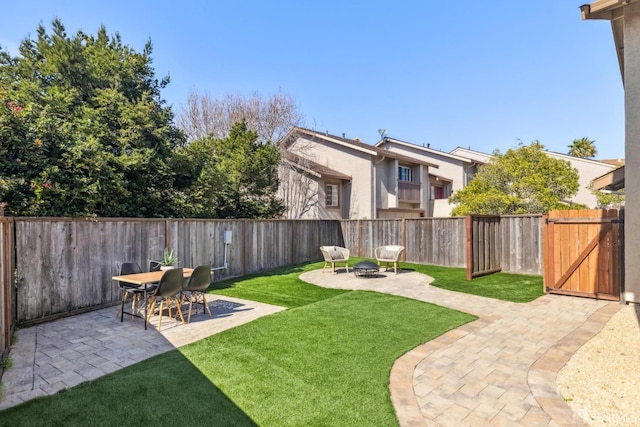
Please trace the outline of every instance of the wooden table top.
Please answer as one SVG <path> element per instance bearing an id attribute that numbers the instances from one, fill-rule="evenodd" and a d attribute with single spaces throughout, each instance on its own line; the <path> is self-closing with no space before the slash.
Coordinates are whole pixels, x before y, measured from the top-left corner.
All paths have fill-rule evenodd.
<path id="1" fill-rule="evenodd" d="M 113 276 L 112 280 L 141 285 L 149 283 L 159 282 L 161 278 L 165 271 L 155 271 L 123 275 Z M 188 268 L 183 268 L 183 277 L 186 278 L 190 277 L 194 269 Z"/>

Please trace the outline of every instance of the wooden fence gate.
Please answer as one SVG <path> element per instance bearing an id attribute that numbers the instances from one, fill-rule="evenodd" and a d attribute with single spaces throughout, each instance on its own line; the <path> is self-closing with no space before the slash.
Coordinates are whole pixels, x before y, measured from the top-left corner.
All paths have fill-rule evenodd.
<path id="1" fill-rule="evenodd" d="M 543 240 L 543 269 L 545 292 L 610 300 L 619 300 L 623 258 L 622 254 L 623 238 L 624 211 L 610 210 L 574 210 L 570 211 L 551 211 L 544 217 Z"/>

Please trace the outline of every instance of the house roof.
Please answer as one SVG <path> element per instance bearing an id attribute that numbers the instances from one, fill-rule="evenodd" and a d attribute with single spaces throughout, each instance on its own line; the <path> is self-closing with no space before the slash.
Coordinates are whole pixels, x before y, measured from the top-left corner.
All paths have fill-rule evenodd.
<path id="1" fill-rule="evenodd" d="M 283 159 L 287 162 L 319 178 L 333 178 L 345 180 L 352 180 L 351 176 L 342 173 L 323 165 L 302 157 L 290 152 L 286 152 Z"/>
<path id="2" fill-rule="evenodd" d="M 450 154 L 469 159 L 474 162 L 487 163 L 493 156 L 493 155 L 474 150 L 469 149 L 461 147 L 457 147 L 451 151 Z"/>
<path id="3" fill-rule="evenodd" d="M 625 159 L 621 159 L 619 158 L 617 159 L 605 159 L 599 160 L 603 163 L 609 164 L 617 167 L 619 166 L 623 166 L 625 163 Z"/>
<path id="4" fill-rule="evenodd" d="M 557 158 L 561 158 L 570 161 L 584 162 L 596 165 L 606 166 L 611 168 L 620 165 L 619 161 L 624 164 L 624 159 L 617 159 L 615 162 L 611 160 L 597 160 L 577 157 L 562 153 L 546 150 L 541 150 L 546 154 Z M 474 161 L 485 162 L 481 159 L 486 158 L 486 161 L 490 160 L 493 156 L 492 154 L 488 154 L 466 148 L 458 147 L 451 152 L 457 154 L 455 155 L 466 157 L 468 154 L 468 158 Z"/>
<path id="5" fill-rule="evenodd" d="M 581 14 L 583 20 L 592 19 L 602 19 L 611 21 L 613 35 L 621 74 L 624 83 L 624 44 L 623 21 L 623 7 L 630 3 L 634 3 L 639 0 L 598 0 L 591 3 L 580 6 Z"/>
<path id="6" fill-rule="evenodd" d="M 456 156 L 456 155 L 427 147 L 422 146 L 408 142 L 393 138 L 385 137 L 378 142 L 374 145 L 379 148 L 385 144 L 391 142 L 403 146 L 416 149 L 428 153 L 450 158 L 456 160 L 468 163 L 471 163 L 469 159 L 464 157 Z"/>
<path id="7" fill-rule="evenodd" d="M 623 189 L 625 185 L 625 169 L 624 165 L 623 165 L 601 176 L 596 178 L 592 181 L 592 185 L 594 190 L 608 190 L 615 191 Z"/>
<path id="8" fill-rule="evenodd" d="M 438 169 L 438 165 L 406 156 L 366 144 L 359 140 L 350 139 L 330 134 L 327 132 L 320 132 L 300 127 L 296 127 L 283 139 L 283 144 L 288 145 L 296 133 L 302 134 L 324 140 L 328 142 L 346 147 L 371 155 L 385 157 L 412 164 L 419 164 Z"/>

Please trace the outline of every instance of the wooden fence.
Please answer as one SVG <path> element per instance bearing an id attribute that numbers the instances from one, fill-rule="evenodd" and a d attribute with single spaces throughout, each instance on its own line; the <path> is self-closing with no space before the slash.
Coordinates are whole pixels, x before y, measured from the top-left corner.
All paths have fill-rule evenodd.
<path id="1" fill-rule="evenodd" d="M 552 293 L 615 300 L 619 300 L 623 271 L 623 258 L 622 250 L 624 243 L 624 211 L 613 210 L 590 210 L 550 211 L 546 218 L 544 232 L 545 242 L 544 249 L 545 265 L 544 278 L 545 290 Z"/>
<path id="2" fill-rule="evenodd" d="M 503 243 L 501 238 L 500 227 L 501 223 L 500 216 L 474 215 L 470 215 L 466 217 L 466 259 L 467 280 L 472 280 L 472 278 L 497 272 L 501 270 L 501 250 Z"/>
<path id="3" fill-rule="evenodd" d="M 523 274 L 541 275 L 543 271 L 542 243 L 543 216 L 539 214 L 535 215 L 510 216 L 502 216 L 500 220 L 500 231 L 502 244 L 500 262 L 502 271 L 507 272 Z"/>
<path id="4" fill-rule="evenodd" d="M 318 247 L 328 240 L 343 246 L 339 224 L 335 221 L 300 221 L 198 220 L 192 219 L 186 220 L 124 219 L 16 218 L 17 317 L 18 324 L 26 324 L 114 304 L 120 299 L 119 287 L 110 277 L 118 274 L 121 262 L 136 261 L 145 269 L 151 259 L 159 259 L 165 247 L 174 249 L 180 257 L 179 265 L 192 266 L 206 264 L 214 267 L 223 265 L 225 249 L 223 235 L 225 231 L 232 231 L 232 243 L 228 247 L 227 260 L 228 268 L 216 271 L 215 280 L 258 272 L 288 265 L 319 259 Z"/>
<path id="5" fill-rule="evenodd" d="M 542 246 L 543 216 L 539 214 L 508 216 L 497 217 L 493 216 L 467 216 L 467 276 L 468 280 L 483 274 L 489 274 L 496 271 L 538 275 L 542 274 Z"/>
<path id="6" fill-rule="evenodd" d="M 442 265 L 456 267 L 464 267 L 466 262 L 465 255 L 465 217 L 454 218 L 425 218 L 370 220 L 346 220 L 340 221 L 346 247 L 350 249 L 354 255 L 361 257 L 374 258 L 375 247 L 396 244 L 406 247 L 403 255 L 404 261 L 422 264 Z"/>
<path id="7" fill-rule="evenodd" d="M 225 256 L 224 232 L 232 231 L 232 243 L 227 246 L 227 268 L 215 271 L 214 281 L 254 273 L 283 266 L 321 259 L 320 245 L 336 245 L 348 247 L 354 256 L 373 258 L 376 246 L 399 243 L 406 248 L 404 260 L 409 262 L 458 267 L 466 266 L 466 223 L 464 217 L 375 220 L 264 220 L 144 219 L 120 218 L 82 219 L 72 218 L 14 218 L 15 237 L 4 237 L 16 243 L 2 245 L 6 253 L 15 254 L 15 260 L 2 263 L 15 266 L 15 297 L 11 297 L 17 304 L 12 315 L 7 313 L 12 309 L 2 311 L 6 332 L 6 319 L 15 319 L 20 324 L 29 324 L 114 304 L 120 299 L 119 287 L 110 278 L 118 274 L 120 265 L 123 261 L 136 261 L 145 269 L 150 260 L 160 258 L 165 247 L 174 249 L 180 257 L 180 265 L 191 266 L 206 264 L 213 267 L 222 266 Z M 519 217 L 501 217 L 500 224 L 502 271 L 541 274 L 540 215 Z M 12 289 L 13 273 L 3 266 L 4 287 Z M 13 233 L 8 225 L 5 236 Z"/>

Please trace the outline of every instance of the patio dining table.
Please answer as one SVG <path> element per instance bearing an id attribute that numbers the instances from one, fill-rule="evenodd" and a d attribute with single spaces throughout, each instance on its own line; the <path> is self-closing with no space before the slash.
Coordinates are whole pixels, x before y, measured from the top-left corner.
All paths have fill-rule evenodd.
<path id="1" fill-rule="evenodd" d="M 144 320 L 144 328 L 147 329 L 147 320 L 148 316 L 147 309 L 147 294 L 150 284 L 159 282 L 165 271 L 161 270 L 155 271 L 114 276 L 113 275 L 112 280 L 116 281 L 129 283 L 141 286 L 144 294 L 145 307 Z M 124 314 L 128 314 L 137 317 L 142 318 L 142 315 L 136 313 L 126 312 L 124 310 L 124 299 L 126 290 L 123 290 L 123 293 L 121 305 L 121 322 L 123 322 Z M 183 278 L 189 278 L 194 270 L 190 268 L 183 268 Z"/>

